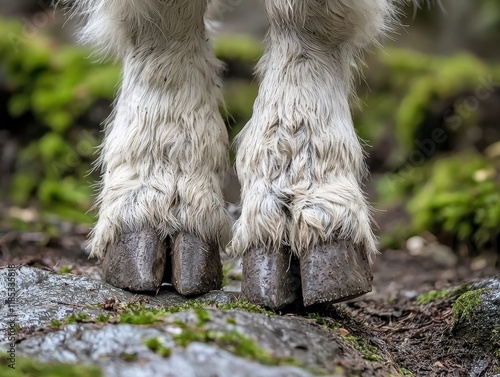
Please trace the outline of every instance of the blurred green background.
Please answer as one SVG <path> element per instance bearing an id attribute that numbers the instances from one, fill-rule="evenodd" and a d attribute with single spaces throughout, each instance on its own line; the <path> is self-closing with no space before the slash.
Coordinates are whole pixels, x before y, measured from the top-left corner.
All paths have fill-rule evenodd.
<path id="1" fill-rule="evenodd" d="M 352 100 L 353 113 L 358 133 L 364 141 L 371 178 L 366 184 L 366 190 L 373 204 L 382 248 L 402 248 L 409 237 L 419 235 L 444 243 L 463 255 L 474 255 L 487 251 L 500 251 L 500 3 L 496 0 L 443 0 L 417 10 L 406 8 L 405 26 L 384 43 L 384 49 L 374 48 L 367 54 L 357 86 L 357 97 Z M 74 41 L 74 20 L 67 20 L 62 11 L 48 9 L 44 1 L 9 1 L 0 3 L 0 232 L 35 231 L 42 233 L 47 240 L 83 226 L 83 234 L 94 221 L 93 186 L 100 174 L 91 168 L 102 136 L 101 125 L 108 115 L 120 74 L 119 64 L 103 60 Z M 215 41 L 215 52 L 226 64 L 224 92 L 227 106 L 221 108 L 232 138 L 238 133 L 251 116 L 258 85 L 252 74 L 255 64 L 262 52 L 261 37 L 265 31 L 265 19 L 252 0 L 218 15 L 225 20 Z M 237 202 L 238 187 L 233 178 L 226 191 L 229 202 Z"/>

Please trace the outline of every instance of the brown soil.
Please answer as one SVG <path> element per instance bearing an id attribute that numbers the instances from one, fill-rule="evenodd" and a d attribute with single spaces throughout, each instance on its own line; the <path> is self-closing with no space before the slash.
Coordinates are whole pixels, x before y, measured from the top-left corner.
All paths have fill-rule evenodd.
<path id="1" fill-rule="evenodd" d="M 374 275 L 374 292 L 362 299 L 341 306 L 345 311 L 339 315 L 349 322 L 346 327 L 356 335 L 370 340 L 370 343 L 379 348 L 381 354 L 387 363 L 394 363 L 400 374 L 411 373 L 415 376 L 493 376 L 494 372 L 498 373 L 498 360 L 472 354 L 465 341 L 453 332 L 453 311 L 452 303 L 457 295 L 443 299 L 424 305 L 418 305 L 415 300 L 420 294 L 449 287 L 457 287 L 464 283 L 499 274 L 499 270 L 494 267 L 496 256 L 483 256 L 475 260 L 462 261 L 459 265 L 453 268 L 443 268 L 430 257 L 412 256 L 404 251 L 385 251 L 376 261 Z M 370 376 L 372 371 L 368 371 L 363 375 Z"/>

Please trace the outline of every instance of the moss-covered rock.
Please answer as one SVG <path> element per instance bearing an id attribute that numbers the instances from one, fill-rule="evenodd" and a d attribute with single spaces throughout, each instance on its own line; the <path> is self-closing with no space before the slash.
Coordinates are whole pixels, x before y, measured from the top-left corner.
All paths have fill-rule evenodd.
<path id="1" fill-rule="evenodd" d="M 453 302 L 454 314 L 454 327 L 453 331 L 456 336 L 464 338 L 466 342 L 479 359 L 485 355 L 495 355 L 498 359 L 497 361 L 500 365 L 500 338 L 499 334 L 500 326 L 500 278 L 490 278 L 482 281 L 472 286 L 470 290 L 464 293 Z"/>
<path id="2" fill-rule="evenodd" d="M 0 353 L 0 376 L 5 377 L 81 377 L 103 377 L 102 370 L 98 367 L 89 365 L 77 365 L 65 363 L 42 363 L 38 360 L 24 357 L 16 357 L 11 359 L 7 356 Z"/>

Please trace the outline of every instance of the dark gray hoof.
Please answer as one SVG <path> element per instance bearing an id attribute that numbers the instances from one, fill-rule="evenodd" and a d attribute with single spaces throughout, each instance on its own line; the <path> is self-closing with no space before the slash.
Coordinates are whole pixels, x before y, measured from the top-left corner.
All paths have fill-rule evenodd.
<path id="1" fill-rule="evenodd" d="M 187 296 L 200 294 L 215 290 L 221 289 L 223 276 L 219 249 L 217 244 L 208 244 L 204 242 L 198 237 L 186 232 L 179 232 L 173 239 L 173 244 L 171 260 L 172 266 L 172 273 L 171 282 L 175 289 L 181 294 Z"/>
<path id="2" fill-rule="evenodd" d="M 306 251 L 300 260 L 300 264 L 302 285 L 302 293 L 305 306 L 309 306 L 322 303 L 332 303 L 344 301 L 363 295 L 371 291 L 372 274 L 367 256 L 365 252 L 354 247 L 352 243 L 344 240 L 340 240 L 330 243 L 316 246 L 310 250 Z"/>
<path id="3" fill-rule="evenodd" d="M 102 264 L 104 276 L 104 280 L 116 287 L 133 291 L 155 291 L 161 286 L 165 268 L 166 260 L 166 246 L 164 240 L 162 240 L 152 228 L 123 235 L 118 243 L 107 250 Z"/>
<path id="4" fill-rule="evenodd" d="M 292 303 L 300 298 L 300 280 L 298 260 L 285 250 L 281 249 L 277 252 L 270 252 L 262 248 L 248 251 L 243 258 L 242 298 L 250 302 L 256 304 L 275 310 L 280 309 Z"/>

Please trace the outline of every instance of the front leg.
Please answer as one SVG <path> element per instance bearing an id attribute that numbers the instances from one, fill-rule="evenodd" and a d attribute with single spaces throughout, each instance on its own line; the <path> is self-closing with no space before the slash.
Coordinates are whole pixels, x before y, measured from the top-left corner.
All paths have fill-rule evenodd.
<path id="1" fill-rule="evenodd" d="M 188 295 L 201 293 L 221 287 L 222 275 L 219 251 L 225 247 L 230 237 L 230 224 L 222 194 L 222 181 L 228 165 L 228 139 L 226 129 L 218 110 L 221 97 L 218 73 L 220 65 L 213 55 L 205 30 L 204 19 L 207 0 L 152 0 L 146 1 L 116 0 L 80 0 L 79 5 L 84 14 L 91 15 L 83 36 L 113 50 L 123 61 L 123 81 L 111 120 L 107 125 L 100 161 L 103 173 L 101 191 L 99 197 L 99 218 L 92 234 L 92 254 L 104 260 L 105 279 L 116 286 L 138 291 L 154 291 L 161 285 L 166 265 L 174 286 L 180 293 Z"/>
<path id="2" fill-rule="evenodd" d="M 252 118 L 238 138 L 237 170 L 242 186 L 242 215 L 236 225 L 231 247 L 235 253 L 244 255 L 243 293 L 248 299 L 273 308 L 282 307 L 299 298 L 298 283 L 290 253 L 299 258 L 303 300 L 306 307 L 317 303 L 342 301 L 371 291 L 370 257 L 376 253 L 375 239 L 371 229 L 369 209 L 360 186 L 364 172 L 363 150 L 353 127 L 348 101 L 351 90 L 352 70 L 357 52 L 374 38 L 386 25 L 389 6 L 387 0 L 326 0 L 266 0 L 270 26 L 267 51 L 258 66 L 262 81 Z M 255 267 L 264 260 L 268 268 Z M 283 281 L 293 281 L 287 287 L 283 288 Z"/>

